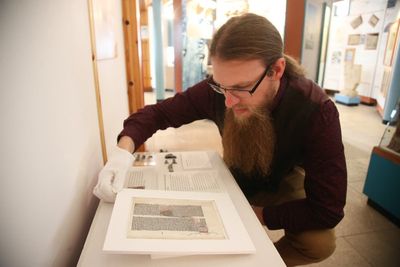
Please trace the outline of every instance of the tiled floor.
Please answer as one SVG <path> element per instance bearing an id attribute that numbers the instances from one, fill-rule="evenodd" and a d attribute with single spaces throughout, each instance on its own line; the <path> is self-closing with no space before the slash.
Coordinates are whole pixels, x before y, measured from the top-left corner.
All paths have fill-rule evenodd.
<path id="1" fill-rule="evenodd" d="M 348 186 L 347 203 L 345 209 L 345 217 L 336 229 L 337 239 L 337 249 L 331 257 L 323 262 L 307 266 L 320 267 L 350 267 L 354 266 L 361 267 L 400 267 L 400 229 L 375 210 L 366 204 L 367 198 L 362 192 L 366 176 L 371 149 L 378 144 L 385 128 L 375 108 L 362 105 L 355 107 L 350 107 L 342 105 L 337 105 L 339 110 L 348 171 Z M 145 143 L 148 151 L 157 151 L 164 148 L 169 151 L 200 150 L 214 149 L 222 154 L 222 147 L 219 134 L 215 125 L 207 121 L 198 121 L 177 129 L 170 128 L 164 131 L 159 131 Z M 278 240 L 282 235 L 282 231 L 267 231 L 272 240 Z M 155 103 L 153 96 L 149 93 L 146 97 L 146 103 Z"/>

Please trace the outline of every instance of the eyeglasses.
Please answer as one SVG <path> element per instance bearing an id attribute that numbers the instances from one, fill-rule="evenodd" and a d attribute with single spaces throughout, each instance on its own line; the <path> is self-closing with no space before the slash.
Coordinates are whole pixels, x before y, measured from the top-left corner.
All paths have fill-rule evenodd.
<path id="1" fill-rule="evenodd" d="M 210 87 L 216 92 L 220 94 L 225 94 L 228 92 L 236 97 L 241 98 L 246 98 L 252 96 L 258 87 L 269 71 L 271 65 L 269 65 L 265 70 L 262 75 L 260 79 L 256 81 L 255 85 L 250 90 L 246 89 L 232 88 L 227 88 L 222 86 L 214 81 L 212 76 L 209 78 L 207 82 Z"/>

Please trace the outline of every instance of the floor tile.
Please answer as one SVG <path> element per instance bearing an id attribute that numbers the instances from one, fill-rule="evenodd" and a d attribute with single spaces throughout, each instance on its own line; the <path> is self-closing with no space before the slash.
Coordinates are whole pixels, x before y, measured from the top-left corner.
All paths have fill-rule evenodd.
<path id="1" fill-rule="evenodd" d="M 346 236 L 359 234 L 382 230 L 392 230 L 398 228 L 385 217 L 378 212 L 367 204 L 367 197 L 356 190 L 349 186 L 347 193 L 347 200 L 344 212 L 345 212 L 345 216 L 336 228 L 336 235 L 340 237 L 341 236 Z"/>
<path id="2" fill-rule="evenodd" d="M 374 267 L 396 267 L 400 266 L 400 229 L 394 229 L 394 230 L 374 232 L 365 234 L 344 237 L 346 241 L 350 243 L 352 247 L 370 263 Z"/>
<path id="3" fill-rule="evenodd" d="M 350 187 L 356 191 L 357 192 L 361 194 L 363 194 L 363 190 L 365 182 L 366 181 L 356 181 L 354 182 L 349 182 L 348 185 Z"/>
<path id="4" fill-rule="evenodd" d="M 347 140 L 350 138 L 346 138 L 346 140 L 343 136 L 343 142 L 345 151 L 346 159 L 346 160 L 362 158 L 366 159 L 367 158 L 369 159 L 373 146 L 367 146 L 363 145 L 360 147 L 355 146 L 353 142 L 352 144 L 351 141 Z"/>
<path id="5" fill-rule="evenodd" d="M 348 179 L 349 182 L 364 181 L 367 175 L 369 160 L 369 158 L 353 158 L 347 157 L 346 160 Z"/>

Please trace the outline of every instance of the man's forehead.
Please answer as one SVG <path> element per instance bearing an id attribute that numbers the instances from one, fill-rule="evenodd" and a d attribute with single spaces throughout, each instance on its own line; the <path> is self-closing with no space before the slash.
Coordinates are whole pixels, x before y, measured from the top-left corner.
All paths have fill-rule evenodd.
<path id="1" fill-rule="evenodd" d="M 228 61 L 216 60 L 212 60 L 213 72 L 213 80 L 223 86 L 230 87 L 238 85 L 251 83 L 258 79 L 261 74 L 265 69 L 262 62 L 259 60 L 234 60 Z"/>

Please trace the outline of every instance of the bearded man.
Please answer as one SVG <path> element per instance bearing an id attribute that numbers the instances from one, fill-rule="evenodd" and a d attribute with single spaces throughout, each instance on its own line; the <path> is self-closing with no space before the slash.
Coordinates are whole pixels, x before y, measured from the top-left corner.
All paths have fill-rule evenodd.
<path id="1" fill-rule="evenodd" d="M 93 194 L 106 201 L 114 201 L 116 192 L 111 182 L 118 171 L 131 165 L 133 161 L 132 152 L 154 134 L 157 130 L 180 126 L 197 120 L 208 119 L 215 122 L 221 134 L 224 151 L 224 159 L 260 221 L 270 229 L 285 229 L 285 235 L 274 244 L 287 266 L 306 264 L 320 261 L 332 254 L 335 248 L 334 228 L 344 216 L 343 209 L 346 197 L 347 175 L 338 112 L 334 104 L 318 85 L 304 77 L 303 69 L 296 61 L 283 53 L 283 44 L 279 32 L 266 18 L 253 14 L 247 14 L 229 19 L 215 34 L 210 46 L 210 56 L 213 67 L 213 76 L 158 104 L 146 106 L 125 120 L 123 130 L 118 137 L 118 147 L 99 175 L 99 180 Z"/>

